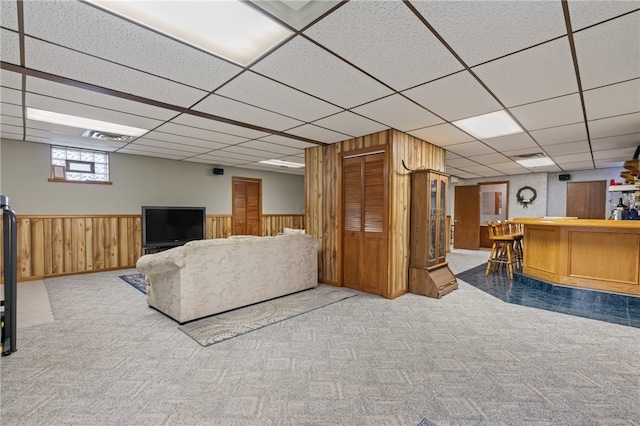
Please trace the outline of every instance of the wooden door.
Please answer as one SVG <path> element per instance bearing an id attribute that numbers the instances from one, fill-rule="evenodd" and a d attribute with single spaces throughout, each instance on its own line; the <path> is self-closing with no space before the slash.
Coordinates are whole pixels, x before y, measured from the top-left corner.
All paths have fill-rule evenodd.
<path id="1" fill-rule="evenodd" d="M 573 217 L 577 217 L 580 219 L 605 219 L 607 187 L 606 186 L 606 181 L 589 181 L 585 182 L 567 182 L 566 216 Z"/>
<path id="2" fill-rule="evenodd" d="M 342 251 L 343 285 L 347 287 L 381 295 L 386 287 L 388 278 L 387 253 L 387 204 L 386 169 L 385 152 L 343 159 L 343 185 L 342 189 L 343 203 L 342 233 L 343 237 Z"/>
<path id="3" fill-rule="evenodd" d="M 470 186 L 456 186 L 454 198 L 454 248 L 478 250 L 480 242 L 480 213 L 479 208 L 480 204 L 479 189 L 478 185 Z"/>
<path id="4" fill-rule="evenodd" d="M 232 211 L 233 235 L 261 235 L 261 179 L 244 178 L 232 177 Z"/>

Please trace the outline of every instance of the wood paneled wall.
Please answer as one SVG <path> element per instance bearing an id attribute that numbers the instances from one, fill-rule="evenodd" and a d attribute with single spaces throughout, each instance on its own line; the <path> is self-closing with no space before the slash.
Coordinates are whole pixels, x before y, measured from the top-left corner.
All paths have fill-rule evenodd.
<path id="1" fill-rule="evenodd" d="M 325 146 L 305 149 L 305 163 L 306 167 L 305 190 L 306 228 L 308 233 L 319 238 L 320 242 L 319 267 L 319 278 L 321 282 L 336 285 L 342 285 L 339 256 L 341 252 L 339 199 L 340 195 L 339 185 L 341 172 L 340 153 L 375 147 L 386 147 L 389 161 L 389 269 L 388 288 L 382 293 L 386 297 L 393 298 L 408 292 L 409 226 L 410 180 L 409 172 L 402 165 L 402 160 L 411 169 L 431 169 L 441 171 L 445 170 L 445 150 L 409 135 L 395 130 L 385 131 Z"/>
<path id="2" fill-rule="evenodd" d="M 137 261 L 142 254 L 141 215 L 40 216 L 36 215 L 17 215 L 18 261 L 17 269 L 18 281 L 23 281 L 55 276 L 117 269 L 134 268 Z M 304 215 L 293 215 L 277 214 L 262 216 L 263 235 L 275 235 L 282 231 L 284 227 L 303 229 Z M 223 238 L 231 235 L 231 215 L 206 215 L 206 239 Z M 0 283 L 4 278 L 4 259 L 2 255 L 3 247 L 0 243 Z M 0 240 L 3 231 L 0 225 Z"/>

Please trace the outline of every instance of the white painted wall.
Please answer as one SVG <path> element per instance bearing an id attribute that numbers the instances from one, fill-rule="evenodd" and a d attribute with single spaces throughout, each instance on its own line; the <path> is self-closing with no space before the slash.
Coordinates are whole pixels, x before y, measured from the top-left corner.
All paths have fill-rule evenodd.
<path id="1" fill-rule="evenodd" d="M 508 218 L 512 219 L 517 217 L 566 216 L 566 204 L 567 182 L 600 181 L 605 180 L 607 184 L 606 205 L 603 206 L 603 218 L 608 218 L 612 210 L 618 202 L 619 198 L 623 195 L 619 192 L 608 192 L 609 181 L 613 179 L 621 182 L 620 173 L 622 168 L 602 169 L 556 173 L 538 173 L 522 175 L 506 176 L 499 178 L 460 179 L 454 184 L 450 184 L 450 213 L 453 218 L 454 208 L 454 186 L 474 185 L 481 182 L 486 183 L 504 181 L 509 181 Z M 524 186 L 529 186 L 535 188 L 537 192 L 537 199 L 525 209 L 516 202 L 516 193 Z M 564 181 L 559 180 L 559 174 L 570 174 L 570 181 Z"/>
<path id="2" fill-rule="evenodd" d="M 139 214 L 143 205 L 205 206 L 208 214 L 231 214 L 231 180 L 232 176 L 257 178 L 262 179 L 263 202 L 263 214 L 304 214 L 304 176 L 236 168 L 224 167 L 224 175 L 213 175 L 211 165 L 116 153 L 111 153 L 111 185 L 77 184 L 48 182 L 50 145 L 3 139 L 0 143 L 2 152 L 0 172 L 2 185 L 2 193 L 10 197 L 12 209 L 18 214 Z"/>

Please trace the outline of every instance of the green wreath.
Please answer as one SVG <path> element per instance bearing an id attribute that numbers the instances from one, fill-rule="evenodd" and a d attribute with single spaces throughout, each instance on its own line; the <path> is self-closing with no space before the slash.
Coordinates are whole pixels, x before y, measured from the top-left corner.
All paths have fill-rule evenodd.
<path id="1" fill-rule="evenodd" d="M 518 203 L 524 207 L 522 208 L 527 208 L 529 204 L 533 202 L 536 198 L 537 197 L 537 193 L 535 189 L 529 186 L 524 186 L 517 191 L 516 198 Z M 530 197 L 523 196 L 522 192 L 527 192 L 525 191 L 529 191 L 532 193 Z"/>

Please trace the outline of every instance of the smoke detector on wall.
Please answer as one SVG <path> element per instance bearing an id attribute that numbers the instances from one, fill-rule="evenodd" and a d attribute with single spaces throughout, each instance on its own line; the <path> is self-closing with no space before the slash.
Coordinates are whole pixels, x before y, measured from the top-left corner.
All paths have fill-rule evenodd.
<path id="1" fill-rule="evenodd" d="M 129 142 L 135 138 L 132 136 L 118 134 L 102 132 L 94 130 L 87 129 L 81 136 L 85 137 L 101 140 L 121 142 Z"/>

